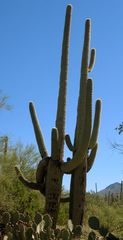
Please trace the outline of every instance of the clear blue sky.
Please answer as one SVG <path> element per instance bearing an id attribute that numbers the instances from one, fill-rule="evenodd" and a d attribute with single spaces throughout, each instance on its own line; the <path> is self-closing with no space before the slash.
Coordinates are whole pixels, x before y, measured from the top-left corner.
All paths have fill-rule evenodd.
<path id="1" fill-rule="evenodd" d="M 69 0 L 49 0 L 45 1 L 41 0 L 11 0 L 0 0 L 0 87 L 5 95 L 10 96 L 9 102 L 13 107 L 12 111 L 8 112 L 3 110 L 0 113 L 0 135 L 9 134 L 12 143 L 19 141 L 25 144 L 36 143 L 32 125 L 28 109 L 28 104 L 31 99 L 35 103 L 40 123 L 47 147 L 50 153 L 50 142 L 51 128 L 54 127 L 56 114 L 59 78 L 60 67 L 61 47 L 65 12 L 67 4 L 72 4 L 73 10 L 71 33 L 69 64 L 68 90 L 67 103 L 67 112 L 66 133 L 69 133 L 73 140 L 74 131 L 75 127 L 76 113 L 79 85 L 81 56 L 82 49 L 85 19 L 89 17 L 92 21 L 92 30 L 91 47 L 95 47 L 97 51 L 96 63 L 92 73 L 89 76 L 93 78 L 94 84 L 93 105 L 97 98 L 101 98 L 103 103 L 100 132 L 99 133 L 99 148 L 95 162 L 93 167 L 88 175 L 87 190 L 95 190 L 95 181 L 98 185 L 99 190 L 114 182 L 123 180 L 123 155 L 111 149 L 110 141 L 114 141 L 123 142 L 123 137 L 118 135 L 114 129 L 123 119 L 123 109 L 122 105 L 123 101 L 123 0 L 105 0 L 101 1 L 97 0 L 85 0 L 81 1 L 75 0 L 67 1 Z M 67 176 L 64 180 L 65 189 L 69 189 L 69 179 Z"/>

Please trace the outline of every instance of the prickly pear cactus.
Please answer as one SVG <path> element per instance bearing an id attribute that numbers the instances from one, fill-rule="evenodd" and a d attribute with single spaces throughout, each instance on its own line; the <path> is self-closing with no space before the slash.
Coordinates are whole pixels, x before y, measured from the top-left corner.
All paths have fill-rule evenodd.
<path id="1" fill-rule="evenodd" d="M 109 229 L 107 227 L 100 223 L 100 221 L 97 217 L 93 216 L 89 218 L 88 223 L 89 227 L 92 228 L 92 229 L 97 231 L 103 239 L 112 240 L 119 240 L 119 238 L 117 238 L 114 234 L 110 233 Z M 89 240 L 93 240 L 97 239 L 96 233 L 93 231 L 91 231 L 88 237 Z"/>
<path id="2" fill-rule="evenodd" d="M 77 226 L 73 231 L 72 223 L 68 222 L 68 224 L 65 229 L 64 227 L 63 229 L 58 228 L 54 229 L 52 228 L 53 224 L 53 222 L 51 218 L 48 214 L 43 215 L 38 212 L 35 214 L 33 222 L 32 220 L 25 222 L 26 218 L 26 215 L 23 215 L 23 220 L 25 221 L 21 221 L 22 217 L 20 213 L 16 212 L 13 214 L 9 214 L 8 212 L 4 212 L 2 218 L 2 223 L 4 226 L 4 233 L 3 237 L 5 235 L 9 238 L 7 239 L 26 240 L 33 240 L 31 239 L 39 240 L 63 240 L 80 239 L 80 238 L 82 234 L 82 228 L 81 226 Z"/>

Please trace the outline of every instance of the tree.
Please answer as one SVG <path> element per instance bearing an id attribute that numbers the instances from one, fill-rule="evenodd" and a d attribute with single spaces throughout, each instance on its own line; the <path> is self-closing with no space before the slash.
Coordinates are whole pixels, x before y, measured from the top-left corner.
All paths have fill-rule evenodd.
<path id="1" fill-rule="evenodd" d="M 24 212 L 24 211 L 28 212 L 32 215 L 34 214 L 35 210 L 42 209 L 43 209 L 43 198 L 39 197 L 40 194 L 38 192 L 29 190 L 25 188 L 21 182 L 18 179 L 15 172 L 15 165 L 19 165 L 19 166 L 28 176 L 31 180 L 34 180 L 35 170 L 35 168 L 40 159 L 40 157 L 36 150 L 34 146 L 32 145 L 23 146 L 22 144 L 17 144 L 14 146 L 8 146 L 8 150 L 5 158 L 4 153 L 5 152 L 0 152 L 0 205 L 0 211 L 6 210 L 8 211 L 19 210 L 20 212 Z"/>
<path id="2" fill-rule="evenodd" d="M 5 95 L 3 95 L 1 89 L 0 92 L 0 109 L 12 110 L 10 109 L 12 108 L 11 105 L 10 106 L 7 102 L 9 97 Z"/>
<path id="3" fill-rule="evenodd" d="M 0 155 L 2 151 L 3 154 L 4 152 L 4 158 L 6 156 L 8 148 L 8 136 L 4 135 L 2 136 L 0 136 Z M 5 95 L 3 95 L 1 89 L 0 92 L 0 111 L 2 109 L 11 110 L 12 108 L 12 106 L 7 103 L 9 97 Z"/>
<path id="4" fill-rule="evenodd" d="M 123 154 L 123 144 L 121 143 L 113 142 L 115 143 L 111 143 L 112 147 L 117 150 L 122 154 Z M 123 133 L 123 122 L 119 124 L 115 129 L 117 131 L 119 135 Z"/>
<path id="5" fill-rule="evenodd" d="M 8 136 L 4 135 L 5 136 L 1 136 L 0 139 L 0 155 L 2 153 L 4 156 L 5 157 L 7 153 L 8 149 Z"/>
<path id="6" fill-rule="evenodd" d="M 118 127 L 115 128 L 115 131 L 116 129 L 119 134 L 120 135 L 123 131 L 123 122 L 119 124 Z"/>

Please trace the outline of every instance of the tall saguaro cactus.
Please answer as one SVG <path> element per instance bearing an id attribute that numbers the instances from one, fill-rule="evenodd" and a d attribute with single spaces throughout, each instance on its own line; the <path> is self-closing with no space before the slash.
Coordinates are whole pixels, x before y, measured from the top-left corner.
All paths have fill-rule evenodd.
<path id="1" fill-rule="evenodd" d="M 17 166 L 16 171 L 20 180 L 28 187 L 41 191 L 45 196 L 46 198 L 45 211 L 49 213 L 53 219 L 53 224 L 55 228 L 56 225 L 60 202 L 62 183 L 63 172 L 62 172 L 60 167 L 63 161 L 64 144 L 65 126 L 66 104 L 66 93 L 67 85 L 68 61 L 68 57 L 69 39 L 70 31 L 71 9 L 72 11 L 71 5 L 68 5 L 66 12 L 64 32 L 63 38 L 62 51 L 61 63 L 60 78 L 60 85 L 59 90 L 58 103 L 56 119 L 56 126 L 52 129 L 51 136 L 51 157 L 48 153 L 44 141 L 43 137 L 38 121 L 33 103 L 30 103 L 29 106 L 35 134 L 39 150 L 43 160 L 41 160 L 38 166 L 36 174 L 36 183 L 29 182 L 28 180 L 24 178 Z"/>
<path id="2" fill-rule="evenodd" d="M 78 106 L 76 127 L 75 132 L 74 142 L 73 146 L 69 135 L 65 135 L 66 101 L 67 82 L 68 62 L 68 53 L 69 43 L 70 27 L 71 13 L 72 9 L 70 4 L 67 7 L 65 21 L 62 49 L 60 81 L 57 112 L 56 117 L 55 128 L 52 128 L 51 137 L 51 154 L 49 155 L 46 148 L 34 106 L 32 102 L 30 102 L 29 107 L 35 134 L 38 146 L 42 159 L 38 165 L 36 175 L 36 182 L 30 182 L 24 177 L 18 167 L 15 167 L 18 177 L 23 184 L 28 187 L 40 191 L 45 197 L 45 212 L 50 214 L 53 219 L 53 226 L 55 229 L 57 220 L 61 197 L 61 192 L 63 173 L 72 174 L 71 180 L 70 197 L 70 218 L 72 219 L 74 226 L 82 223 L 84 206 L 86 185 L 86 173 L 91 169 L 97 150 L 97 139 L 100 119 L 101 103 L 100 99 L 96 101 L 95 118 L 92 130 L 92 80 L 88 78 L 88 73 L 93 67 L 95 55 L 95 48 L 91 52 L 90 62 L 88 65 L 89 59 L 90 31 L 90 19 L 86 21 L 84 45 L 83 50 L 80 84 L 80 90 L 78 102 Z M 64 138 L 68 147 L 73 153 L 72 159 L 66 162 L 63 161 L 64 145 Z"/>
<path id="3" fill-rule="evenodd" d="M 69 135 L 66 135 L 66 140 L 68 147 L 71 146 L 73 147 L 69 149 L 71 149 L 73 153 L 73 159 L 80 146 L 82 150 L 85 154 L 82 156 L 80 156 L 81 162 L 80 166 L 73 170 L 71 179 L 70 194 L 70 204 L 69 215 L 73 222 L 74 226 L 77 225 L 82 224 L 83 220 L 84 208 L 86 188 L 86 174 L 91 168 L 94 161 L 98 146 L 97 141 L 100 119 L 101 106 L 101 102 L 99 99 L 96 101 L 95 114 L 93 129 L 92 128 L 92 79 L 88 79 L 88 74 L 92 69 L 94 64 L 95 56 L 95 49 L 91 49 L 90 64 L 89 61 L 90 35 L 91 21 L 87 18 L 85 26 L 85 33 L 83 50 L 82 57 L 81 71 L 80 84 L 80 90 L 78 102 L 77 120 L 76 125 L 75 133 L 74 142 L 73 146 L 72 146 Z M 82 142 L 82 147 L 81 145 Z"/>

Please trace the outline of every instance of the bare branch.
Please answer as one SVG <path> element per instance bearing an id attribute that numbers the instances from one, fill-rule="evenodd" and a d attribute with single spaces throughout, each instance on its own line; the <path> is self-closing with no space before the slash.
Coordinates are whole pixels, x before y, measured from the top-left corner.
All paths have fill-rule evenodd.
<path id="1" fill-rule="evenodd" d="M 9 97 L 5 95 L 2 95 L 2 91 L 0 91 L 0 109 L 2 109 L 11 110 L 12 106 L 10 106 L 7 102 Z"/>

